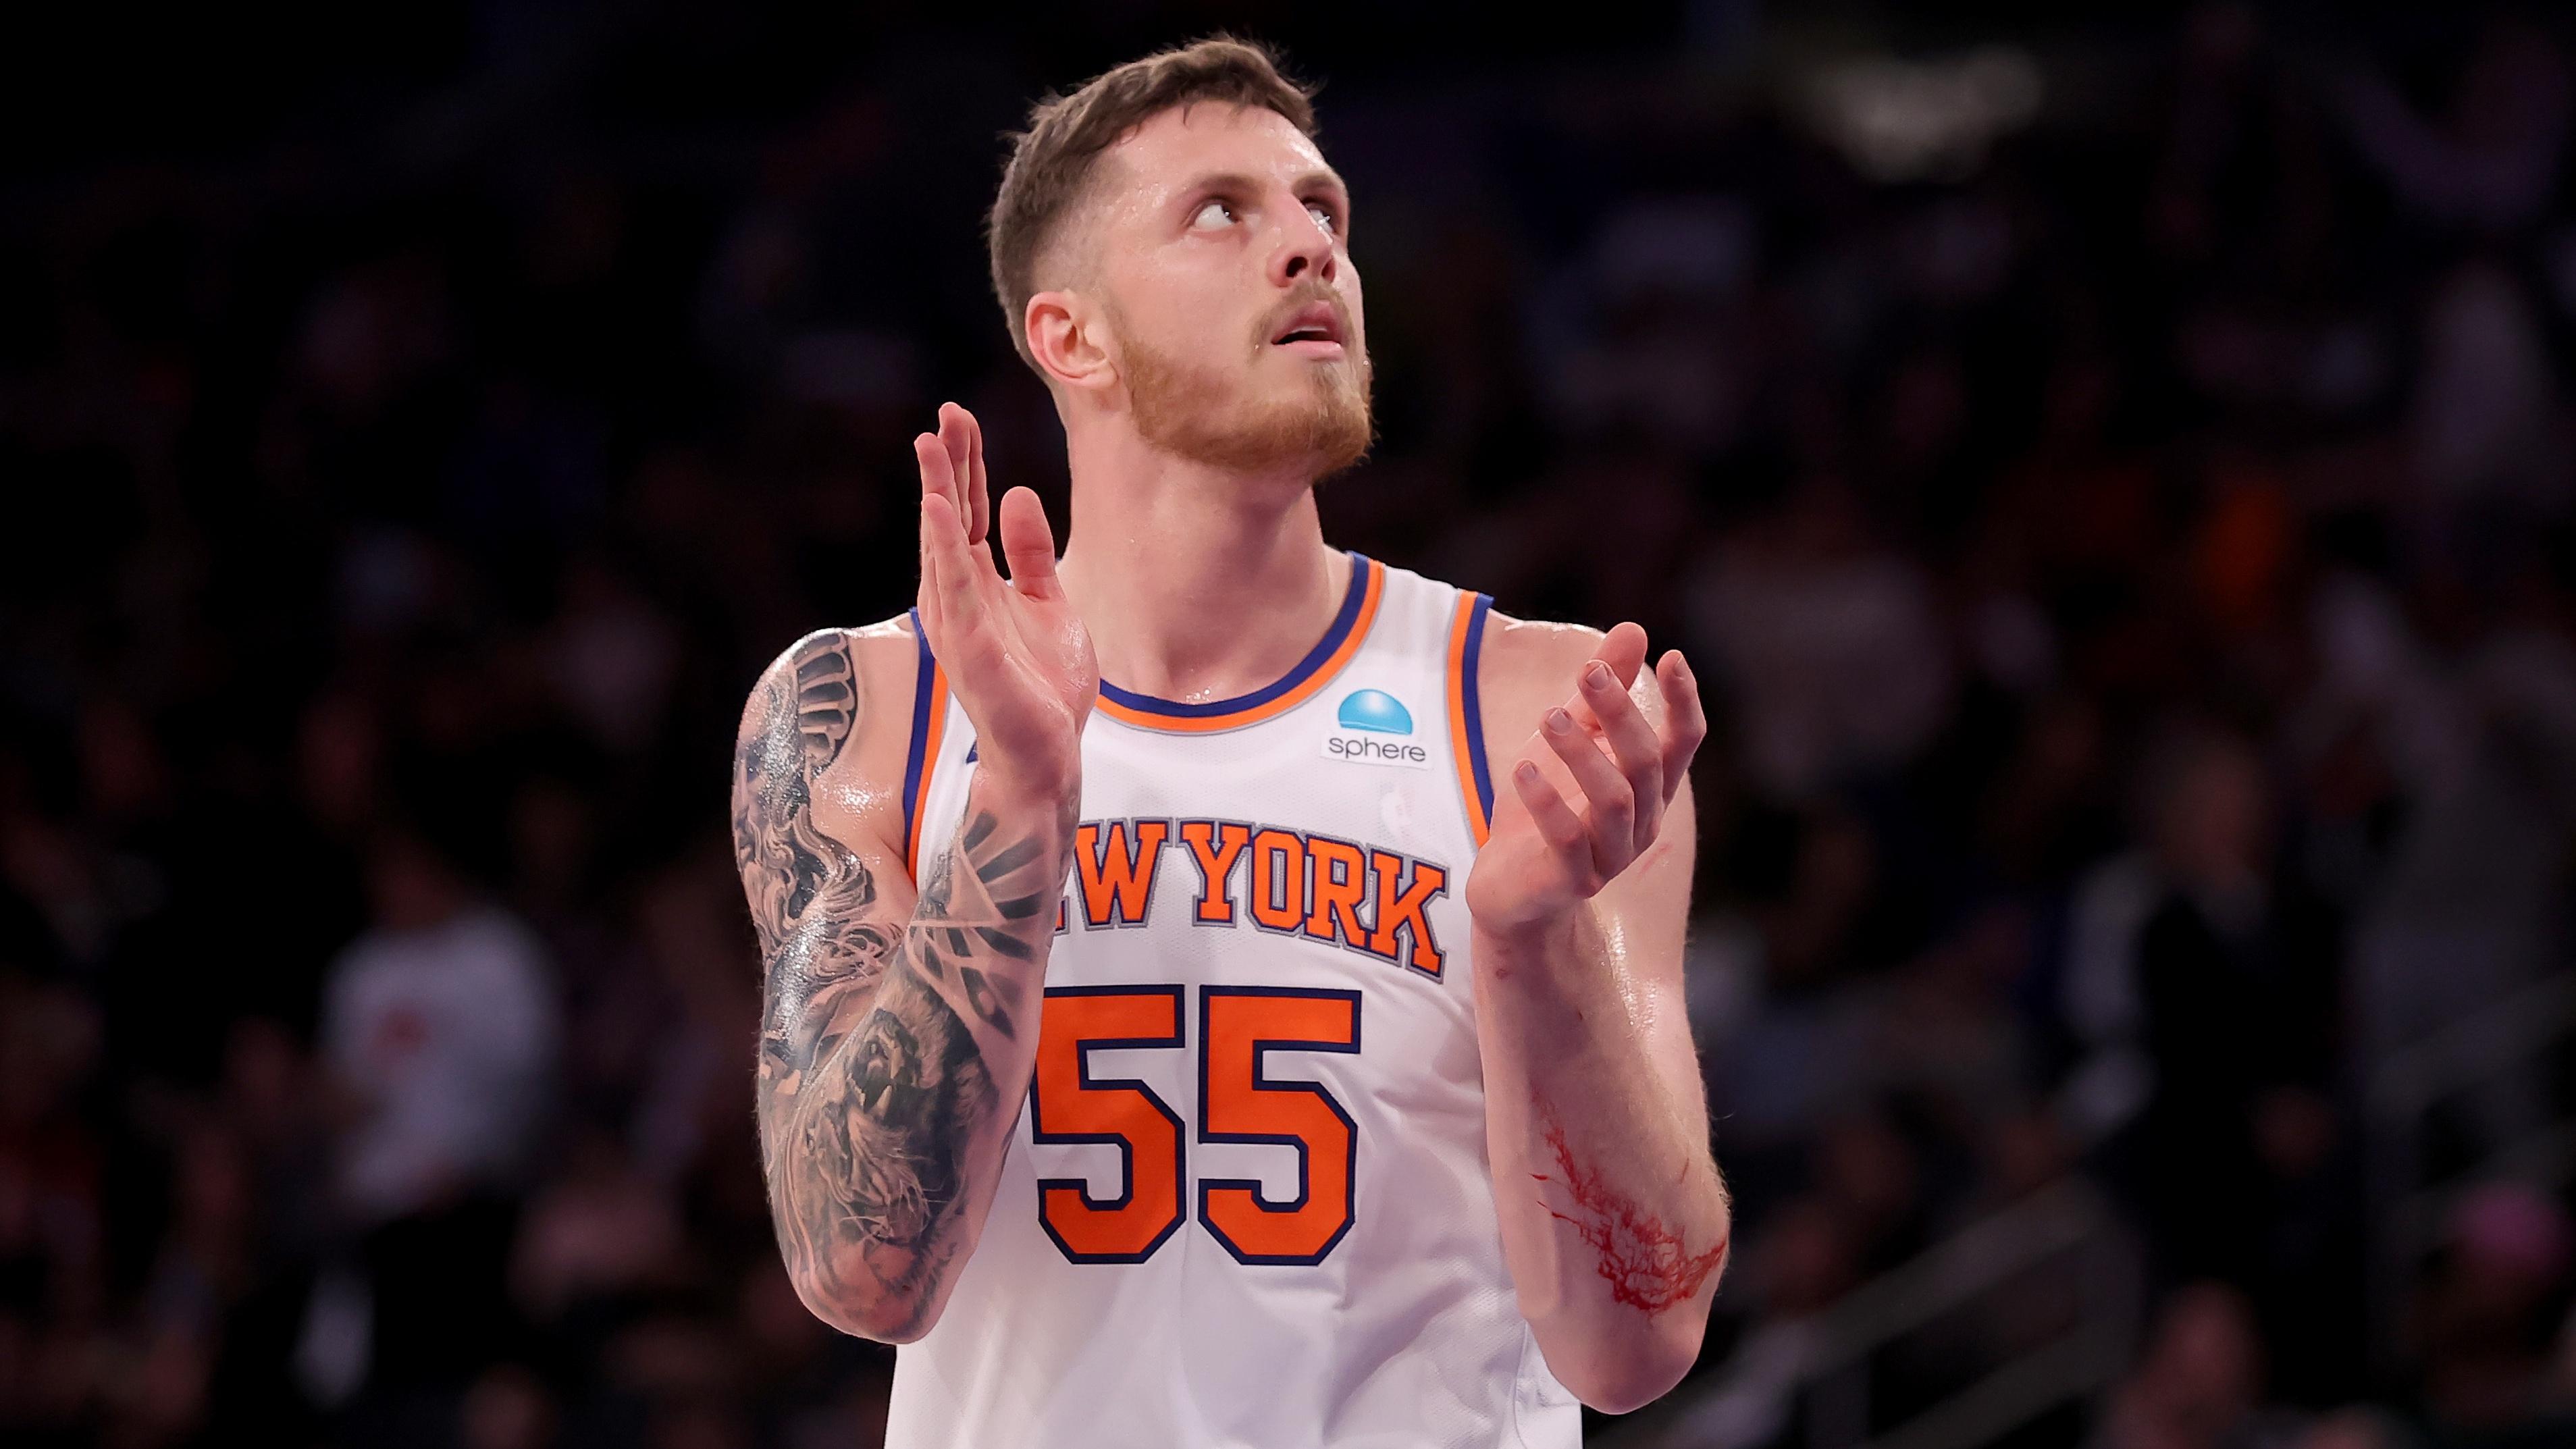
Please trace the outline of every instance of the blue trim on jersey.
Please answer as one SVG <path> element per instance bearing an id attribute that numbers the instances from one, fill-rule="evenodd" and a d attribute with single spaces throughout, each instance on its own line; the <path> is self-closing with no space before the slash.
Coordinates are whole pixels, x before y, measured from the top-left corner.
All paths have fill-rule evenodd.
<path id="1" fill-rule="evenodd" d="M 1484 817 L 1489 823 L 1492 819 L 1494 798 L 1482 728 L 1478 681 L 1478 661 L 1487 615 L 1493 603 L 1491 595 L 1477 594 L 1468 623 L 1460 665 L 1466 744 L 1474 782 Z"/>
<path id="2" fill-rule="evenodd" d="M 1339 649 L 1359 616 L 1367 590 L 1369 559 L 1353 550 L 1351 577 L 1341 608 L 1323 637 L 1285 677 L 1255 692 L 1220 701 L 1193 703 L 1171 701 L 1125 690 L 1104 679 L 1098 683 L 1100 694 L 1129 709 L 1178 718 L 1208 718 L 1259 707 L 1288 692 L 1313 674 Z"/>
<path id="3" fill-rule="evenodd" d="M 913 838 L 915 813 L 927 803 L 919 799 L 923 776 L 933 763 L 925 758 L 924 745 L 930 727 L 935 663 L 917 608 L 907 611 L 913 627 L 918 656 L 914 707 L 902 794 L 904 828 L 903 839 L 908 845 Z"/>

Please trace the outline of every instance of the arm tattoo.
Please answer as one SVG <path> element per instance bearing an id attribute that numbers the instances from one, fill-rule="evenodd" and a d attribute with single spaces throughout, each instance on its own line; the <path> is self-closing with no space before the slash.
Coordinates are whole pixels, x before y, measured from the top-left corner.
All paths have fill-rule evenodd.
<path id="1" fill-rule="evenodd" d="M 840 754 L 855 727 L 859 710 L 858 679 L 845 635 L 827 630 L 800 642 L 758 695 L 738 746 L 732 805 L 736 855 L 758 934 L 768 995 L 759 1064 L 764 1091 L 792 1097 L 821 1037 L 843 1035 L 885 967 L 890 945 L 888 932 L 866 913 L 878 897 L 873 877 L 855 853 L 821 831 L 812 819 L 812 786 Z"/>
<path id="2" fill-rule="evenodd" d="M 790 1270 L 830 1301 L 927 1303 L 963 1248 L 961 1227 L 972 1175 L 990 1177 L 1007 1131 L 992 1065 L 1029 1031 L 1073 824 L 1070 806 L 1053 819 L 1008 821 L 979 808 L 930 867 L 909 921 L 869 913 L 878 891 L 860 858 L 812 825 L 809 790 L 845 744 L 857 716 L 856 677 L 842 636 L 825 634 L 794 650 L 792 670 L 766 688 L 745 728 L 736 775 L 737 852 L 762 941 L 768 1000 L 761 1043 L 759 1113 L 774 1216 Z"/>

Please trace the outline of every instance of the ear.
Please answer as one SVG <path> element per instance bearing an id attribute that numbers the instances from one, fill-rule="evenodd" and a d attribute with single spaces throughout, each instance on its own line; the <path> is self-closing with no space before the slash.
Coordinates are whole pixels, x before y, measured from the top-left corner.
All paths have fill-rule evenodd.
<path id="1" fill-rule="evenodd" d="M 1024 308 L 1023 331 L 1034 359 L 1050 380 L 1070 388 L 1091 391 L 1106 389 L 1117 383 L 1118 375 L 1109 350 L 1104 312 L 1076 291 L 1052 290 L 1033 294 Z"/>

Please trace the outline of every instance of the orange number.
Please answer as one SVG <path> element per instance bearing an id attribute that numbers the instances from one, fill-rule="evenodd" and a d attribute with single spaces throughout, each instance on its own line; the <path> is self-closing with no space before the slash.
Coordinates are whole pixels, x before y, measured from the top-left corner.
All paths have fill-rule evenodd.
<path id="1" fill-rule="evenodd" d="M 1202 986 L 1199 1142 L 1278 1144 L 1296 1149 L 1299 1190 L 1287 1203 L 1267 1200 L 1256 1180 L 1202 1180 L 1198 1216 L 1211 1234 L 1243 1264 L 1321 1263 L 1349 1229 L 1355 1206 L 1356 1130 L 1348 1113 L 1319 1083 L 1265 1077 L 1263 1055 L 1271 1051 L 1357 1053 L 1360 1043 L 1360 993 L 1347 990 Z M 1184 1173 L 1181 1119 L 1141 1080 L 1093 1080 L 1088 1055 L 1095 1050 L 1183 1046 L 1180 986 L 1050 988 L 1046 992 L 1031 1101 L 1033 1139 L 1041 1144 L 1113 1143 L 1121 1149 L 1121 1189 L 1115 1200 L 1094 1200 L 1082 1178 L 1039 1180 L 1041 1224 L 1070 1262 L 1135 1263 L 1149 1259 L 1180 1223 Z"/>
<path id="2" fill-rule="evenodd" d="M 1198 1216 L 1210 1233 L 1240 1261 L 1249 1264 L 1313 1264 L 1321 1262 L 1349 1229 L 1355 1206 L 1356 1131 L 1351 1117 L 1323 1087 L 1311 1081 L 1274 1081 L 1263 1074 L 1265 1052 L 1278 1051 L 1355 1053 L 1359 1050 L 1360 994 L 1348 990 L 1202 986 L 1201 1111 L 1197 1135 L 1200 1142 L 1269 1143 L 1296 1148 L 1299 1190 L 1292 1200 L 1275 1203 L 1264 1198 L 1257 1180 L 1200 1180 Z"/>
<path id="3" fill-rule="evenodd" d="M 1158 987 L 1059 987 L 1045 991 L 1040 1040 L 1031 1092 L 1032 1136 L 1040 1143 L 1116 1143 L 1122 1160 L 1120 1193 L 1109 1201 L 1094 1200 L 1082 1178 L 1039 1181 L 1041 1224 L 1070 1261 L 1086 1263 L 1142 1263 L 1178 1228 L 1182 1213 L 1182 1122 L 1143 1081 L 1092 1079 L 1088 1054 L 1094 1050 L 1183 1046 L 1180 986 Z"/>

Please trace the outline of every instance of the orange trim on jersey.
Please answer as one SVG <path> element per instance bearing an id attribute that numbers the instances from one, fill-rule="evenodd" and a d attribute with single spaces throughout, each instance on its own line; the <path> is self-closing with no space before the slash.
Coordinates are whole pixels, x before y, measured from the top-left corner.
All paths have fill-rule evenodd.
<path id="1" fill-rule="evenodd" d="M 1285 678 L 1262 690 L 1212 705 L 1187 705 L 1134 694 L 1103 682 L 1095 709 L 1113 719 L 1134 727 L 1166 732 L 1207 733 L 1240 728 L 1280 716 L 1323 689 L 1356 654 L 1367 636 L 1383 594 L 1385 569 L 1379 562 L 1354 553 L 1355 576 L 1341 616 L 1305 660 Z"/>
<path id="2" fill-rule="evenodd" d="M 933 661 L 929 670 L 927 707 L 918 745 L 920 764 L 918 782 L 908 802 L 908 829 L 905 850 L 905 870 L 917 883 L 919 878 L 919 852 L 924 820 L 930 795 L 932 778 L 939 756 L 947 710 L 947 688 L 943 669 Z"/>
<path id="3" fill-rule="evenodd" d="M 1471 650 L 1471 641 L 1481 643 L 1481 613 L 1489 601 L 1479 595 L 1462 592 L 1455 608 L 1447 650 L 1448 705 L 1453 759 L 1466 817 L 1476 844 L 1481 848 L 1490 834 L 1490 814 L 1485 790 L 1478 778 L 1483 757 L 1480 721 L 1474 700 L 1477 651 Z"/>

